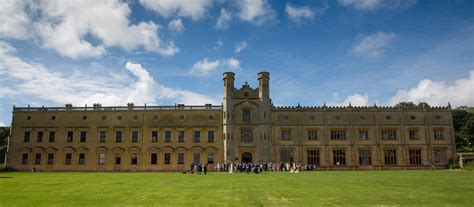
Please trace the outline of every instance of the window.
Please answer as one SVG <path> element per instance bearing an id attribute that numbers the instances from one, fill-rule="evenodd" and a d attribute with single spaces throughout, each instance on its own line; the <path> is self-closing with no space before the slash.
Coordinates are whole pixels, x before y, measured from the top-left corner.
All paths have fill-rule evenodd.
<path id="1" fill-rule="evenodd" d="M 41 153 L 36 153 L 35 156 L 35 165 L 41 165 Z"/>
<path id="2" fill-rule="evenodd" d="M 81 131 L 80 134 L 80 142 L 86 142 L 87 136 L 87 132 L 85 131 Z"/>
<path id="3" fill-rule="evenodd" d="M 98 160 L 99 164 L 100 165 L 104 165 L 105 163 L 105 154 L 104 153 L 100 153 L 99 156 L 99 162 Z"/>
<path id="4" fill-rule="evenodd" d="M 171 142 L 172 132 L 170 131 L 165 131 L 164 143 L 165 142 L 169 142 L 167 143 Z"/>
<path id="5" fill-rule="evenodd" d="M 345 150 L 343 149 L 335 149 L 337 150 L 333 150 L 333 165 L 338 166 L 342 166 L 346 165 Z"/>
<path id="6" fill-rule="evenodd" d="M 115 142 L 119 143 L 122 142 L 122 131 L 116 131 L 116 133 Z"/>
<path id="7" fill-rule="evenodd" d="M 101 143 L 105 143 L 106 141 L 107 135 L 106 131 L 100 131 L 99 134 L 99 142 Z"/>
<path id="8" fill-rule="evenodd" d="M 21 164 L 24 165 L 28 164 L 28 153 L 23 153 L 22 155 Z"/>
<path id="9" fill-rule="evenodd" d="M 214 135 L 214 131 L 208 131 L 208 143 L 214 143 L 214 137 L 215 139 Z"/>
<path id="10" fill-rule="evenodd" d="M 396 130 L 382 130 L 381 132 L 381 136 L 382 140 L 395 140 L 397 139 L 396 134 Z"/>
<path id="11" fill-rule="evenodd" d="M 49 141 L 50 143 L 54 143 L 55 141 L 55 131 L 50 131 L 49 134 Z"/>
<path id="12" fill-rule="evenodd" d="M 316 165 L 316 166 L 320 165 L 320 157 L 319 150 L 318 150 L 310 149 L 312 150 L 307 150 L 307 159 L 308 165 Z"/>
<path id="13" fill-rule="evenodd" d="M 194 131 L 194 133 L 193 137 L 194 143 L 199 143 L 200 141 L 200 131 Z"/>
<path id="14" fill-rule="evenodd" d="M 30 136 L 31 132 L 29 131 L 25 131 L 24 134 L 24 142 L 29 142 L 30 140 Z"/>
<path id="15" fill-rule="evenodd" d="M 139 134 L 138 131 L 132 131 L 132 140 L 131 138 L 132 143 L 137 143 L 139 138 Z"/>
<path id="16" fill-rule="evenodd" d="M 331 130 L 331 140 L 346 140 L 346 130 Z"/>
<path id="17" fill-rule="evenodd" d="M 52 153 L 48 153 L 47 162 L 48 165 L 53 165 L 54 163 L 54 154 Z"/>
<path id="18" fill-rule="evenodd" d="M 70 165 L 72 162 L 72 153 L 66 153 L 65 163 L 66 165 Z"/>
<path id="19" fill-rule="evenodd" d="M 185 132 L 183 131 L 178 131 L 178 142 L 184 142 L 185 140 Z"/>
<path id="20" fill-rule="evenodd" d="M 157 153 L 152 153 L 151 156 L 151 163 L 152 165 L 156 165 L 157 163 L 158 158 Z"/>
<path id="21" fill-rule="evenodd" d="M 308 130 L 308 140 L 317 140 L 317 130 Z"/>
<path id="22" fill-rule="evenodd" d="M 291 137 L 292 133 L 291 135 L 291 129 L 282 129 L 281 132 L 281 139 L 284 140 L 292 140 L 292 135 Z"/>
<path id="23" fill-rule="evenodd" d="M 164 156 L 164 164 L 167 165 L 171 163 L 171 154 L 169 153 L 165 153 Z"/>
<path id="24" fill-rule="evenodd" d="M 73 131 L 67 131 L 67 140 L 65 141 L 69 142 L 73 142 L 73 135 L 74 135 Z"/>
<path id="25" fill-rule="evenodd" d="M 37 134 L 37 142 L 42 142 L 43 136 L 43 131 L 38 131 Z"/>
<path id="26" fill-rule="evenodd" d="M 410 165 L 420 165 L 422 164 L 421 153 L 421 149 L 409 149 L 409 155 L 410 161 Z"/>
<path id="27" fill-rule="evenodd" d="M 443 134 L 443 130 L 441 129 L 438 129 L 434 130 L 434 139 L 437 140 L 444 140 Z"/>
<path id="28" fill-rule="evenodd" d="M 249 109 L 243 109 L 242 112 L 242 121 L 245 123 L 249 123 L 251 120 L 251 110 Z"/>
<path id="29" fill-rule="evenodd" d="M 359 130 L 359 139 L 362 140 L 369 140 L 369 137 L 368 130 Z"/>
<path id="30" fill-rule="evenodd" d="M 210 164 L 214 164 L 214 153 L 208 153 L 207 158 L 207 163 Z"/>
<path id="31" fill-rule="evenodd" d="M 282 149 L 280 152 L 280 161 L 283 163 L 288 163 L 293 162 L 293 150 L 291 149 Z"/>
<path id="32" fill-rule="evenodd" d="M 79 156 L 79 160 L 78 164 L 80 165 L 84 165 L 85 163 L 85 153 L 80 153 Z"/>
<path id="33" fill-rule="evenodd" d="M 131 156 L 131 165 L 137 165 L 138 161 L 138 154 L 136 153 L 132 153 Z"/>
<path id="34" fill-rule="evenodd" d="M 200 153 L 194 153 L 194 163 L 200 163 Z"/>
<path id="35" fill-rule="evenodd" d="M 121 165 L 121 158 L 120 154 L 116 154 L 115 157 L 115 165 Z"/>
<path id="36" fill-rule="evenodd" d="M 184 153 L 178 153 L 178 164 L 184 164 Z"/>
<path id="37" fill-rule="evenodd" d="M 385 149 L 384 151 L 384 155 L 385 165 L 395 165 L 397 164 L 396 153 L 396 149 Z"/>
<path id="38" fill-rule="evenodd" d="M 158 131 L 152 131 L 151 142 L 157 142 L 158 140 Z"/>
<path id="39" fill-rule="evenodd" d="M 434 152 L 435 164 L 446 164 L 447 160 L 446 155 L 446 149 L 435 149 Z"/>
<path id="40" fill-rule="evenodd" d="M 241 142 L 244 143 L 249 143 L 253 142 L 253 132 L 252 128 L 241 128 Z"/>
<path id="41" fill-rule="evenodd" d="M 367 149 L 360 149 L 359 152 L 359 165 L 363 166 L 370 165 L 371 165 L 371 150 Z"/>
<path id="42" fill-rule="evenodd" d="M 413 129 L 409 130 L 409 140 L 418 140 L 420 139 L 418 135 L 418 130 L 416 129 Z"/>

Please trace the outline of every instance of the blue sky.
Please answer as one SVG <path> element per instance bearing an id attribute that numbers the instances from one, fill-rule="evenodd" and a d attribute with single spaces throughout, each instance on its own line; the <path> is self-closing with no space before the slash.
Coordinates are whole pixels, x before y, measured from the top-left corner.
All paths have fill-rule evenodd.
<path id="1" fill-rule="evenodd" d="M 474 105 L 474 1 L 358 0 L 316 1 L 282 1 L 248 0 L 239 1 L 203 0 L 58 1 L 44 1 L 38 2 L 5 0 L 0 5 L 0 125 L 10 125 L 12 106 L 64 106 L 67 102 L 79 106 L 101 103 L 105 105 L 124 105 L 128 103 L 158 105 L 221 103 L 222 93 L 222 72 L 230 71 L 236 72 L 236 87 L 240 87 L 247 80 L 252 87 L 257 87 L 257 73 L 264 70 L 271 73 L 271 97 L 275 105 L 321 105 L 325 103 L 332 105 L 392 105 L 402 101 L 427 102 L 433 105 L 447 105 L 449 101 L 453 106 Z"/>

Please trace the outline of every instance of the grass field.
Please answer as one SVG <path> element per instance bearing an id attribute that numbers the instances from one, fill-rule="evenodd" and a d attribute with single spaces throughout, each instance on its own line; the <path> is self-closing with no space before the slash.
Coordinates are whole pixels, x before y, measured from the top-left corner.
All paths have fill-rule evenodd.
<path id="1" fill-rule="evenodd" d="M 336 205 L 408 205 L 443 206 L 447 205 L 462 206 L 474 206 L 474 172 L 461 171 L 425 170 L 423 171 L 328 171 L 306 172 L 296 174 L 282 173 L 244 174 L 212 173 L 205 175 L 197 175 L 174 173 L 83 173 L 79 172 L 57 173 L 0 173 L 0 206 L 29 206 L 74 205 L 78 206 L 91 205 L 177 205 L 181 206 L 190 205 L 194 206 L 201 205 L 253 205 L 286 205 L 299 206 Z"/>

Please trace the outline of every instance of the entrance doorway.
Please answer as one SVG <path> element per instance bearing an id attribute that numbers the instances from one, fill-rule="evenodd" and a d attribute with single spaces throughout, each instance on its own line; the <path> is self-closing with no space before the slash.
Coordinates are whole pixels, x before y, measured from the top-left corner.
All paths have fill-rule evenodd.
<path id="1" fill-rule="evenodd" d="M 242 154 L 242 162 L 247 163 L 251 163 L 252 161 L 252 154 L 248 152 L 246 152 Z"/>

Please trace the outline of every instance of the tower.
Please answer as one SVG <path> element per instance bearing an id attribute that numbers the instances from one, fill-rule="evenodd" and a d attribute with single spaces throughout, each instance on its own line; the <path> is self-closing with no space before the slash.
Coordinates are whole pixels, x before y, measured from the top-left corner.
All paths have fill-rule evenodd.
<path id="1" fill-rule="evenodd" d="M 233 106 L 233 102 L 232 97 L 234 93 L 234 85 L 235 77 L 234 79 L 235 74 L 232 72 L 224 72 L 223 75 L 224 86 L 223 109 L 223 122 L 224 144 L 223 142 L 224 150 L 224 161 L 234 161 L 234 152 L 235 148 L 232 135 L 233 130 L 232 129 Z"/>
<path id="2" fill-rule="evenodd" d="M 258 148 L 260 153 L 259 154 L 259 160 L 264 162 L 273 161 L 272 159 L 273 149 L 271 139 L 271 100 L 269 94 L 269 84 L 270 76 L 269 72 L 258 72 L 259 90 L 259 120 L 260 124 L 259 128 L 260 134 L 260 139 L 257 143 Z"/>

